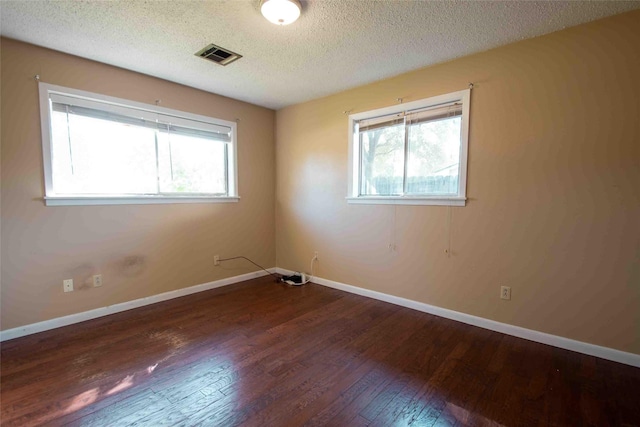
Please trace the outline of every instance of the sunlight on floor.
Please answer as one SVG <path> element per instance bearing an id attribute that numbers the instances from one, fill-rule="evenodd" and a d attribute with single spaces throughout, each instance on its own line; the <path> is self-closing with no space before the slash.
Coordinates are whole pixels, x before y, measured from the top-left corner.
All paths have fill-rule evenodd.
<path id="1" fill-rule="evenodd" d="M 67 414 L 74 412 L 84 407 L 89 405 L 94 402 L 97 398 L 99 394 L 99 388 L 94 388 L 76 396 L 71 403 L 67 408 L 64 413 Z"/>
<path id="2" fill-rule="evenodd" d="M 74 398 L 71 403 L 64 412 L 64 414 L 69 414 L 77 411 L 95 402 L 101 394 L 100 389 L 97 387 L 80 394 Z M 160 363 L 157 363 L 148 367 L 141 372 L 128 375 L 118 382 L 111 388 L 102 395 L 105 396 L 109 396 L 114 395 L 127 389 L 134 385 L 134 380 L 137 375 L 139 379 L 144 374 L 150 375 L 157 367 Z"/>
<path id="3" fill-rule="evenodd" d="M 100 397 L 112 396 L 124 391 L 141 382 L 143 378 L 152 374 L 157 369 L 159 365 L 177 354 L 190 342 L 178 333 L 170 331 L 156 331 L 147 336 L 151 343 L 160 341 L 166 348 L 162 350 L 163 356 L 153 364 L 140 371 L 131 373 L 115 383 L 114 386 L 102 388 L 108 390 L 102 393 L 99 386 L 82 393 L 75 397 L 63 413 L 67 414 L 75 412 L 95 402 Z M 80 360 L 86 364 L 86 357 Z"/>
<path id="4" fill-rule="evenodd" d="M 114 387 L 107 392 L 106 391 L 106 395 L 111 395 L 115 393 L 117 393 L 130 387 L 133 385 L 133 381 L 135 374 L 131 375 L 128 375 Z"/>
<path id="5" fill-rule="evenodd" d="M 475 414 L 463 408 L 452 403 L 448 402 L 445 411 L 449 411 L 455 418 L 458 423 L 462 423 L 464 425 L 471 425 L 469 424 L 477 425 L 497 427 L 506 427 L 501 424 L 495 421 L 490 420 L 477 413 Z"/>

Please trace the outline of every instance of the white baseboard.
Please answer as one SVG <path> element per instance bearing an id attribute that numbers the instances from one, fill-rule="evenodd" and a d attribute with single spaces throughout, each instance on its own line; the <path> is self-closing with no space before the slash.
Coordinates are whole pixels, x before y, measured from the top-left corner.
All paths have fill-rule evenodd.
<path id="1" fill-rule="evenodd" d="M 583 342 L 545 333 L 487 319 L 391 295 L 317 277 L 313 277 L 313 282 L 321 285 L 405 307 L 490 330 L 525 339 L 637 367 L 640 367 L 640 355 Z M 118 304 L 40 322 L 11 329 L 0 331 L 0 342 L 77 323 L 120 312 L 236 283 L 255 278 L 265 276 L 267 272 L 259 271 L 210 282 Z M 269 271 L 287 275 L 293 274 L 293 271 L 280 268 L 270 268 Z"/>
<path id="2" fill-rule="evenodd" d="M 0 331 L 0 342 L 61 327 L 113 314 L 172 299 L 212 289 L 221 287 L 267 275 L 265 271 L 258 271 L 201 284 L 130 301 L 57 318 L 2 331 Z M 268 270 L 273 273 L 276 269 L 272 268 Z"/>
<path id="3" fill-rule="evenodd" d="M 355 294 L 379 300 L 453 320 L 490 330 L 525 339 L 613 361 L 633 366 L 640 367 L 640 355 L 570 339 L 483 318 L 391 295 L 321 278 L 314 277 L 311 282 Z M 278 274 L 291 275 L 293 271 L 280 268 L 275 268 Z"/>

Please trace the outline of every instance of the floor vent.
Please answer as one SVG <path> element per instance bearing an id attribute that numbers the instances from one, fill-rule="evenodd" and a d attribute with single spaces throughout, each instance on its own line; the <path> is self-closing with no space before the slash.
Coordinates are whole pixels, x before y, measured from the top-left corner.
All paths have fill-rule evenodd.
<path id="1" fill-rule="evenodd" d="M 221 65 L 225 66 L 234 61 L 241 58 L 243 56 L 213 44 L 208 45 L 199 51 L 195 53 L 195 55 L 212 61 Z"/>

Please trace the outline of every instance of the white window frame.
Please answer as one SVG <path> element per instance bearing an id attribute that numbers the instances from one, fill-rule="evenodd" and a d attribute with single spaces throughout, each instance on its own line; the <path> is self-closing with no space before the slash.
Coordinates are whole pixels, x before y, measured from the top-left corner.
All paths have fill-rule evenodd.
<path id="1" fill-rule="evenodd" d="M 360 113 L 349 115 L 349 164 L 348 195 L 346 199 L 348 203 L 365 204 L 389 204 L 424 205 L 466 206 L 466 191 L 469 119 L 470 89 L 446 94 Z M 359 194 L 361 174 L 360 149 L 360 141 L 357 123 L 362 120 L 414 110 L 428 108 L 454 102 L 462 102 L 461 133 L 458 192 L 455 196 L 443 195 L 406 195 L 392 196 L 376 195 L 372 196 Z"/>
<path id="2" fill-rule="evenodd" d="M 44 199 L 47 206 L 82 205 L 155 204 L 182 203 L 221 203 L 236 202 L 240 199 L 238 194 L 237 155 L 237 123 L 229 121 L 128 100 L 56 85 L 39 82 L 39 93 L 43 156 L 45 195 Z M 108 195 L 56 194 L 53 185 L 51 115 L 51 94 L 83 100 L 94 105 L 100 105 L 100 110 L 116 112 L 124 107 L 129 111 L 133 109 L 138 110 L 141 116 L 153 117 L 159 114 L 171 117 L 176 120 L 185 119 L 192 121 L 202 122 L 205 126 L 223 126 L 231 129 L 230 140 L 227 144 L 227 195 L 222 196 L 203 194 L 160 194 Z"/>

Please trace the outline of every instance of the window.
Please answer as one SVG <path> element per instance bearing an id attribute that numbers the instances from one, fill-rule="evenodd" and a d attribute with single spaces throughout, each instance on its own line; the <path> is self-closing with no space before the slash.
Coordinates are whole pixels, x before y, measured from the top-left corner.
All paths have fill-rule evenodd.
<path id="1" fill-rule="evenodd" d="M 470 90 L 462 91 L 371 111 L 349 115 L 350 174 L 348 203 L 436 205 L 464 206 L 466 201 L 466 170 Z"/>
<path id="2" fill-rule="evenodd" d="M 62 87 L 40 83 L 40 95 L 46 201 L 47 205 L 128 204 L 237 201 L 236 144 L 236 123 Z"/>

